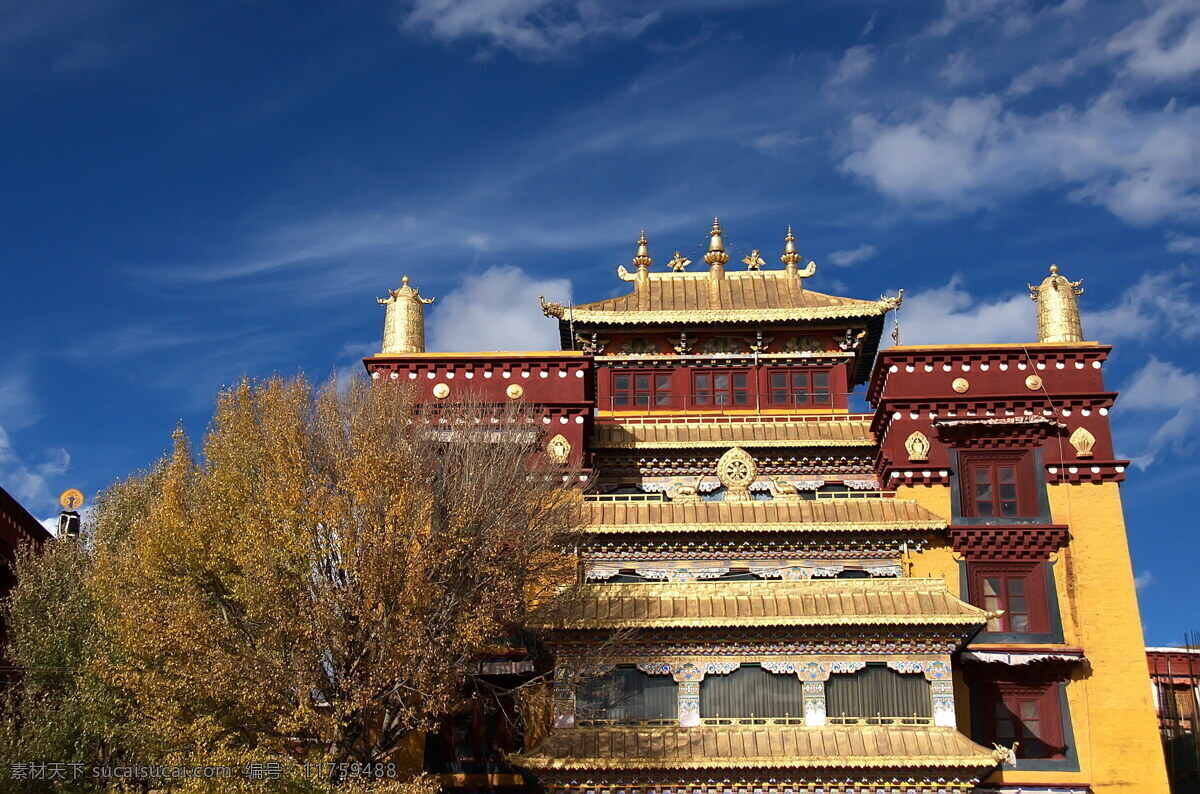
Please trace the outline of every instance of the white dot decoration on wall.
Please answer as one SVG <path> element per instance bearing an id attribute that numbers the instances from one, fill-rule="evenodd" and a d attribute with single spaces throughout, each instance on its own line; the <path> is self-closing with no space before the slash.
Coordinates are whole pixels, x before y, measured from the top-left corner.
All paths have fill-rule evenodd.
<path id="1" fill-rule="evenodd" d="M 380 375 L 381 374 L 377 371 L 371 373 L 371 378 L 375 380 L 379 379 Z"/>
<path id="2" fill-rule="evenodd" d="M 397 379 L 398 377 L 398 373 L 394 371 L 392 372 L 391 372 L 389 377 L 393 380 Z"/>

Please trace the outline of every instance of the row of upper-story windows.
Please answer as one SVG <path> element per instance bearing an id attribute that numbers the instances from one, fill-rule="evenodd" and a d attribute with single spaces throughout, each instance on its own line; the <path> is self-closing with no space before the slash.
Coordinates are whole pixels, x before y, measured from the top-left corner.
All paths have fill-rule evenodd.
<path id="1" fill-rule="evenodd" d="M 836 401 L 831 370 L 824 368 L 766 368 L 764 373 L 754 368 L 723 368 L 719 369 L 685 369 L 638 371 L 611 370 L 601 372 L 601 408 L 614 410 L 644 408 L 681 409 L 716 407 L 792 407 L 809 408 L 832 407 Z"/>

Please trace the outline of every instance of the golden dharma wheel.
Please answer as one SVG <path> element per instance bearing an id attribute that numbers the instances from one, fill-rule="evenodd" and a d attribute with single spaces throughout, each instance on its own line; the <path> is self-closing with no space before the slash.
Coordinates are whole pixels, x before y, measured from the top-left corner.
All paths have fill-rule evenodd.
<path id="1" fill-rule="evenodd" d="M 509 398 L 514 400 L 519 399 L 523 396 L 524 390 L 522 386 L 514 383 L 508 386 L 506 390 L 506 393 Z"/>
<path id="2" fill-rule="evenodd" d="M 958 393 L 963 393 L 967 392 L 970 386 L 969 381 L 964 378 L 955 378 L 952 383 L 951 386 L 954 391 Z"/>
<path id="3" fill-rule="evenodd" d="M 445 383 L 438 383 L 433 388 L 432 392 L 435 398 L 440 399 L 446 398 L 450 393 L 450 387 Z"/>

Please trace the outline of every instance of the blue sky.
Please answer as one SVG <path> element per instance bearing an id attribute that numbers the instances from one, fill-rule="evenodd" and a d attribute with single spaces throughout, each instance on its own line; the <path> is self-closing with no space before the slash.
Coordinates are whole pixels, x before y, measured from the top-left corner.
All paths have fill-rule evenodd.
<path id="1" fill-rule="evenodd" d="M 1197 625 L 1182 614 L 1198 554 L 1194 501 L 1182 498 L 1198 473 L 1200 300 L 1194 281 L 1200 245 L 1200 1 L 994 0 L 892 3 L 707 0 L 466 0 L 154 3 L 131 0 L 0 2 L 0 163 L 4 310 L 0 316 L 0 482 L 41 517 L 55 514 L 57 492 L 75 486 L 90 494 L 161 454 L 177 421 L 201 432 L 216 389 L 244 375 L 349 373 L 377 346 L 383 314 L 374 299 L 406 273 L 431 297 L 430 349 L 553 347 L 554 324 L 539 317 L 536 295 L 589 301 L 621 290 L 613 274 L 645 227 L 657 265 L 702 243 L 712 215 L 721 215 L 732 247 L 776 256 L 787 223 L 820 267 L 813 289 L 868 298 L 903 287 L 902 335 L 909 343 L 1031 340 L 1035 325 L 1024 283 L 1041 279 L 1050 261 L 1084 282 L 1085 333 L 1116 346 L 1106 377 L 1124 395 L 1113 414 L 1120 453 L 1137 461 L 1124 491 L 1148 642 L 1169 643 Z"/>

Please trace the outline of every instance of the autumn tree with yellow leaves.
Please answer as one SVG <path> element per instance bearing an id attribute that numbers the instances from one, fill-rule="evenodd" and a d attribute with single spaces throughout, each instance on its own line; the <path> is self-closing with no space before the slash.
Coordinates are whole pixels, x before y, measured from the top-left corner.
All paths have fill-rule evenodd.
<path id="1" fill-rule="evenodd" d="M 81 541 L 54 541 L 65 550 L 23 558 L 10 611 L 13 656 L 28 678 L 14 693 L 3 736 L 5 756 L 32 750 L 39 727 L 32 711 L 45 670 L 46 646 L 58 647 L 80 631 L 88 644 L 59 657 L 60 686 L 48 693 L 48 703 L 82 687 L 93 709 L 110 710 L 116 726 L 99 722 L 78 737 L 79 750 L 94 764 L 100 745 L 127 756 L 154 751 L 181 763 L 231 763 L 284 758 L 295 775 L 322 789 L 347 781 L 336 765 L 319 781 L 298 773 L 317 764 L 371 764 L 397 761 L 408 741 L 462 706 L 482 653 L 498 639 L 521 634 L 569 601 L 575 576 L 571 550 L 581 529 L 577 497 L 562 469 L 539 455 L 541 430 L 518 408 L 467 401 L 431 407 L 415 405 L 401 385 L 357 382 L 345 389 L 277 378 L 241 384 L 220 394 L 212 422 L 197 451 L 180 429 L 169 454 L 149 471 L 117 483 L 100 496 Z M 38 600 L 69 596 L 80 601 L 67 610 L 78 627 L 45 625 L 57 607 L 38 610 Z M 55 593 L 51 565 L 71 570 L 71 593 Z"/>

